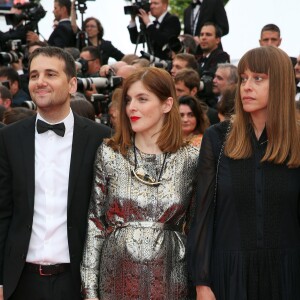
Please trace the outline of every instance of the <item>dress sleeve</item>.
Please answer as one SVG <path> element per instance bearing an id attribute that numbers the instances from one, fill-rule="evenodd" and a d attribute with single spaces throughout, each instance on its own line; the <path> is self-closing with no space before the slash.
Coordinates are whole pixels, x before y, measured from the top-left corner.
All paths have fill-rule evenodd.
<path id="1" fill-rule="evenodd" d="M 205 285 L 210 286 L 211 281 L 210 276 L 210 263 L 213 240 L 214 209 L 215 207 L 214 198 L 216 167 L 216 161 L 212 144 L 212 137 L 208 129 L 203 137 L 198 164 L 198 172 L 196 188 L 196 207 L 194 217 L 188 237 L 187 245 L 188 265 L 192 281 L 194 285 Z"/>
<path id="2" fill-rule="evenodd" d="M 98 149 L 95 161 L 94 172 L 94 184 L 93 184 L 91 200 L 88 215 L 87 234 L 81 266 L 82 292 L 84 298 L 98 298 L 98 291 L 100 260 L 101 251 L 104 240 L 106 236 L 106 229 L 105 214 L 107 205 L 106 200 L 108 182 L 108 178 L 103 157 L 103 143 Z"/>

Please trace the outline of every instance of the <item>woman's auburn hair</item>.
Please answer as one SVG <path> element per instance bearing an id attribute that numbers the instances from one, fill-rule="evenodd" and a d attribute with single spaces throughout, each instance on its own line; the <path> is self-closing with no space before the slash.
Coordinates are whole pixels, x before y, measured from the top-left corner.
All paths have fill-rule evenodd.
<path id="1" fill-rule="evenodd" d="M 134 135 L 128 116 L 126 114 L 126 107 L 128 90 L 136 82 L 140 81 L 146 89 L 158 97 L 163 104 L 169 97 L 173 98 L 173 104 L 171 110 L 165 114 L 162 129 L 156 134 L 159 134 L 157 144 L 161 151 L 174 153 L 184 144 L 181 126 L 181 121 L 178 106 L 174 82 L 170 74 L 166 71 L 162 69 L 154 67 L 146 67 L 138 70 L 128 77 L 123 84 L 121 97 L 119 103 L 119 124 L 113 137 L 107 141 L 107 144 L 112 147 L 116 151 L 120 151 L 121 154 L 125 156 L 129 147 L 132 146 L 132 138 Z"/>
<path id="2" fill-rule="evenodd" d="M 277 164 L 287 164 L 288 167 L 300 167 L 300 124 L 296 117 L 295 98 L 295 83 L 293 67 L 290 59 L 285 52 L 273 46 L 266 46 L 253 49 L 247 52 L 240 60 L 238 66 L 238 74 L 240 75 L 248 69 L 252 72 L 268 74 L 269 78 L 269 95 L 268 99 L 266 128 L 268 141 L 266 151 L 261 161 L 263 162 L 267 161 Z M 231 119 L 232 128 L 229 132 L 225 147 L 225 154 L 229 157 L 235 159 L 240 159 L 249 158 L 253 152 L 249 131 L 249 127 L 253 126 L 250 113 L 244 112 L 239 89 L 238 88 L 235 98 L 235 116 Z M 239 75 L 238 86 L 239 88 L 241 84 L 241 79 Z"/>

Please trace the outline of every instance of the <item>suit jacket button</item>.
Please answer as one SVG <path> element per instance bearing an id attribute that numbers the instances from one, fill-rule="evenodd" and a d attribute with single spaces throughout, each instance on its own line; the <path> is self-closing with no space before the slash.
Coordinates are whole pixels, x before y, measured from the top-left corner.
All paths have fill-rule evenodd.
<path id="1" fill-rule="evenodd" d="M 32 226 L 31 225 L 27 225 L 27 229 L 30 231 L 32 228 Z"/>
<path id="2" fill-rule="evenodd" d="M 26 260 L 26 255 L 25 254 L 21 254 L 23 255 L 21 256 L 22 260 Z"/>

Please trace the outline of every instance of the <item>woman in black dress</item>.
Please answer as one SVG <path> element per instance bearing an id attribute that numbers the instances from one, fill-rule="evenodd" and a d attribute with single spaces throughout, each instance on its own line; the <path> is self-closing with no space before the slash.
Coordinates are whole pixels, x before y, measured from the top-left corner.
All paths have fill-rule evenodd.
<path id="1" fill-rule="evenodd" d="M 196 200 L 198 205 L 188 240 L 189 266 L 193 282 L 197 289 L 197 299 L 240 300 L 280 300 L 300 299 L 300 143 L 300 124 L 296 121 L 294 76 L 289 57 L 280 49 L 273 47 L 260 47 L 249 51 L 243 56 L 238 65 L 239 79 L 238 86 L 239 92 L 235 100 L 235 115 L 232 119 L 210 127 L 204 135 L 200 152 L 199 171 Z"/>

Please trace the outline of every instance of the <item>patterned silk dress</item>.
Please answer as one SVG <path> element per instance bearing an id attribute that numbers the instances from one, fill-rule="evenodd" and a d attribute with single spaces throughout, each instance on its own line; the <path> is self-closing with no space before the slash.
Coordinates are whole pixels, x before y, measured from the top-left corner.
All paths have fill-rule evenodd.
<path id="1" fill-rule="evenodd" d="M 160 180 L 161 184 L 157 187 L 147 185 L 140 182 L 132 175 L 132 171 L 135 167 L 135 161 L 133 149 L 129 150 L 126 158 L 103 143 L 98 151 L 95 163 L 95 180 L 88 218 L 88 231 L 81 271 L 84 297 L 89 298 L 98 297 L 102 300 L 121 300 L 125 299 L 154 300 L 182 300 L 189 299 L 186 259 L 186 235 L 193 210 L 194 180 L 199 152 L 197 148 L 190 145 L 182 147 L 175 153 L 167 154 L 164 166 Z M 165 154 L 144 154 L 137 149 L 137 160 L 138 166 L 143 168 L 145 172 L 154 178 L 158 178 L 162 168 Z"/>

